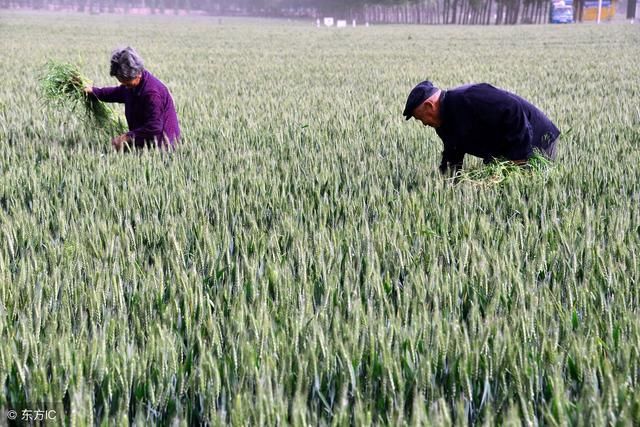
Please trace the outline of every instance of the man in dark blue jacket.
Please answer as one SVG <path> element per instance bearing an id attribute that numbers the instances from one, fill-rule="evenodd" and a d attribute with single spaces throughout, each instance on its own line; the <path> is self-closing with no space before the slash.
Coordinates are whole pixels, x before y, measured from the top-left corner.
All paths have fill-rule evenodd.
<path id="1" fill-rule="evenodd" d="M 439 170 L 444 174 L 449 170 L 454 174 L 462 165 L 465 153 L 482 158 L 486 164 L 496 159 L 506 159 L 522 164 L 537 152 L 554 161 L 556 157 L 556 146 L 560 131 L 539 109 L 521 97 L 485 83 L 462 86 L 445 91 L 437 88 L 429 81 L 422 81 L 409 94 L 403 114 L 408 121 L 412 116 L 426 125 L 433 127 L 445 145 Z"/>

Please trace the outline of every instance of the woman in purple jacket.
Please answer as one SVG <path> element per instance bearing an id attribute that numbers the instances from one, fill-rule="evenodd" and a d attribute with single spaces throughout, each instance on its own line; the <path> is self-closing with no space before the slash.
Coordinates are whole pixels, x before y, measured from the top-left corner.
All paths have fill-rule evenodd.
<path id="1" fill-rule="evenodd" d="M 111 56 L 111 62 L 110 75 L 115 77 L 121 84 L 120 86 L 99 88 L 95 87 L 86 87 L 85 92 L 94 96 L 101 101 L 110 102 L 124 103 L 126 120 L 130 131 L 116 137 L 111 141 L 114 148 L 119 151 L 126 146 L 132 145 L 138 148 L 153 146 L 168 148 L 174 148 L 180 136 L 180 129 L 174 103 L 170 93 L 164 84 L 144 68 L 142 59 L 134 49 L 129 47 L 115 49 Z"/>

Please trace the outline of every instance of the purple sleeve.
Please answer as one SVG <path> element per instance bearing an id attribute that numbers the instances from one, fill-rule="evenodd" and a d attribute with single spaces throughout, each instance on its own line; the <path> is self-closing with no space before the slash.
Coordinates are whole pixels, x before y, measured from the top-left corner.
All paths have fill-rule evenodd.
<path id="1" fill-rule="evenodd" d="M 143 97 L 141 116 L 143 124 L 139 127 L 133 129 L 126 134 L 133 139 L 140 139 L 148 141 L 153 140 L 154 137 L 162 138 L 163 123 L 161 97 L 155 93 L 151 93 Z"/>
<path id="2" fill-rule="evenodd" d="M 102 88 L 92 87 L 93 95 L 101 101 L 105 102 L 124 103 L 125 101 L 125 86 L 116 86 L 114 87 L 106 87 Z"/>

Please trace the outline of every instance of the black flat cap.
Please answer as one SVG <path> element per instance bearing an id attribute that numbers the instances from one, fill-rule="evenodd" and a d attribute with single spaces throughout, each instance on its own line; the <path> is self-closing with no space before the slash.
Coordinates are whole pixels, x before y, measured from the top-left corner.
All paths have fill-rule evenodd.
<path id="1" fill-rule="evenodd" d="M 412 116 L 414 109 L 436 92 L 439 89 L 433 85 L 431 81 L 425 80 L 414 87 L 411 91 L 407 99 L 403 114 L 408 121 Z"/>

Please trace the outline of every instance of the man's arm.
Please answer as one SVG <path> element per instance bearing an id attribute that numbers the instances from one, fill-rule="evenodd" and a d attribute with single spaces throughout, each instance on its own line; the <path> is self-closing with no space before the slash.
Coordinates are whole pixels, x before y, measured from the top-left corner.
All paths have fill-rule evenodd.
<path id="1" fill-rule="evenodd" d="M 104 102 L 121 103 L 125 103 L 125 92 L 126 88 L 123 86 L 116 86 L 114 87 L 106 87 L 102 88 L 94 87 L 86 87 L 85 92 L 89 96 L 93 95 L 99 100 Z"/>
<path id="2" fill-rule="evenodd" d="M 128 132 L 127 135 L 131 140 L 136 140 L 153 141 L 154 137 L 160 138 L 163 130 L 162 103 L 160 95 L 155 93 L 148 94 L 150 95 L 145 96 L 142 103 L 143 107 L 142 115 L 143 119 L 143 125 Z"/>
<path id="3" fill-rule="evenodd" d="M 462 169 L 464 157 L 465 153 L 458 150 L 451 148 L 447 148 L 445 145 L 445 149 L 442 153 L 442 159 L 439 168 L 440 172 L 444 175 L 450 170 L 451 176 L 455 176 L 458 170 Z"/>

